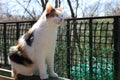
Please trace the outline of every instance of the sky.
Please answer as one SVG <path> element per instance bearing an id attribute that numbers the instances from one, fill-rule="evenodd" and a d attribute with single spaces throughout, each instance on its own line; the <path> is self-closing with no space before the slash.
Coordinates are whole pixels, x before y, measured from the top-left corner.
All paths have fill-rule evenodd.
<path id="1" fill-rule="evenodd" d="M 9 12 L 13 15 L 27 15 L 27 14 L 23 8 L 16 2 L 16 0 L 0 0 L 1 4 L 2 2 L 3 9 L 4 11 L 8 11 Z M 41 5 L 42 4 L 37 4 L 39 3 L 35 0 L 31 0 L 31 2 L 29 8 L 28 6 L 29 10 L 33 11 L 31 10 L 35 10 L 37 14 L 41 14 L 42 11 L 40 7 Z M 83 8 L 87 5 L 94 5 L 95 2 L 99 0 L 78 0 L 80 1 L 84 1 L 84 3 L 80 5 L 82 5 L 82 9 Z M 70 12 L 69 7 L 67 1 L 68 0 L 62 0 L 64 1 L 60 4 L 63 6 L 64 6 L 64 10 L 66 13 L 67 14 L 71 13 Z M 17 0 L 19 1 L 20 1 L 23 6 L 26 7 L 27 7 L 27 4 L 24 2 L 29 0 L 27 0 Z M 109 1 L 109 2 L 114 0 L 101 0 L 101 4 L 104 4 Z M 79 11 L 78 15 L 82 14 L 80 12 Z M 53 0 L 51 0 L 49 1 L 53 3 Z M 101 11 L 101 15 L 103 15 L 102 10 Z M 73 1 L 75 0 L 70 0 Z"/>

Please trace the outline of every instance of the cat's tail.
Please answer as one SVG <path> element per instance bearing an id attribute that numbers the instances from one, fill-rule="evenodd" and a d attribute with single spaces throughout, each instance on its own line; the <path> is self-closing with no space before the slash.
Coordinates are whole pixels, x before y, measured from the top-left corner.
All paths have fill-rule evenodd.
<path id="1" fill-rule="evenodd" d="M 11 48 L 10 46 L 9 52 L 9 56 L 8 54 L 10 61 L 11 61 L 17 64 L 23 65 L 27 67 L 31 66 L 33 63 L 31 59 L 23 55 L 24 54 L 20 52 L 24 52 L 19 50 L 22 50 L 20 49 L 16 46 L 12 46 Z"/>

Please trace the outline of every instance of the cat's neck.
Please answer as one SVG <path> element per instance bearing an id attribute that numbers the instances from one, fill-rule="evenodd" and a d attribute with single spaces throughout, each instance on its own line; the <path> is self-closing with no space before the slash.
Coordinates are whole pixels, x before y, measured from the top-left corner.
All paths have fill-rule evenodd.
<path id="1" fill-rule="evenodd" d="M 35 24 L 36 25 L 32 27 L 42 27 L 40 26 L 45 25 L 46 20 L 45 13 L 45 11 L 37 21 Z"/>
<path id="2" fill-rule="evenodd" d="M 37 29 L 42 28 L 52 30 L 57 30 L 57 25 L 49 20 L 48 20 L 43 16 L 42 15 L 34 25 L 33 27 L 34 29 L 37 28 Z"/>

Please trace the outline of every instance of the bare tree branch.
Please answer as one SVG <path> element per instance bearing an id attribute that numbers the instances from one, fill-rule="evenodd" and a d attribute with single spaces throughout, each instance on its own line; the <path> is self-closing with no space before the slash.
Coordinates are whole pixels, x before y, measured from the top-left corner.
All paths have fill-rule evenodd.
<path id="1" fill-rule="evenodd" d="M 55 8 L 59 7 L 58 6 L 58 0 L 55 0 Z"/>
<path id="2" fill-rule="evenodd" d="M 93 10 L 92 8 L 90 16 L 94 16 L 95 13 L 98 9 L 100 5 L 100 0 L 96 3 L 95 7 L 93 7 Z"/>
<path id="3" fill-rule="evenodd" d="M 27 13 L 31 16 L 33 20 L 35 19 L 33 15 L 21 4 L 18 0 L 16 0 L 17 3 L 23 8 L 24 8 Z"/>
<path id="4" fill-rule="evenodd" d="M 41 0 L 36 0 L 39 5 L 41 6 L 40 1 Z"/>
<path id="5" fill-rule="evenodd" d="M 31 1 L 32 0 L 29 0 L 29 1 L 26 8 L 27 9 Z M 26 10 L 25 11 L 26 13 Z"/>
<path id="6" fill-rule="evenodd" d="M 114 2 L 110 1 L 112 2 L 108 2 L 104 5 L 105 9 L 104 7 L 105 13 L 105 15 L 110 16 L 116 15 L 120 15 L 120 5 L 119 1 Z"/>
<path id="7" fill-rule="evenodd" d="M 60 7 L 61 3 L 61 1 L 59 0 L 55 0 L 55 8 Z"/>
<path id="8" fill-rule="evenodd" d="M 59 0 L 59 2 L 58 6 L 60 7 L 61 3 L 61 1 Z"/>
<path id="9" fill-rule="evenodd" d="M 29 4 L 30 4 L 31 0 L 29 0 L 29 1 L 26 8 L 28 8 Z"/>
<path id="10" fill-rule="evenodd" d="M 44 12 L 45 9 L 45 4 L 44 0 L 41 0 L 42 5 L 43 9 Z"/>
<path id="11" fill-rule="evenodd" d="M 76 1 L 76 16 L 77 18 L 77 14 L 79 5 L 79 1 L 77 0 Z"/>
<path id="12" fill-rule="evenodd" d="M 84 8 L 82 7 L 81 6 L 87 7 L 83 5 L 83 0 L 81 0 L 80 7 L 79 5 L 80 8 L 82 13 L 82 17 L 85 17 L 86 10 L 82 9 Z"/>
<path id="13" fill-rule="evenodd" d="M 45 0 L 41 0 L 42 5 L 43 9 L 44 12 L 46 5 L 48 1 L 48 0 L 43 1 Z"/>
<path id="14" fill-rule="evenodd" d="M 75 17 L 75 15 L 71 4 L 70 0 L 67 0 L 71 13 L 71 17 Z"/>
<path id="15" fill-rule="evenodd" d="M 45 6 L 47 4 L 48 0 L 44 0 L 46 1 Z"/>

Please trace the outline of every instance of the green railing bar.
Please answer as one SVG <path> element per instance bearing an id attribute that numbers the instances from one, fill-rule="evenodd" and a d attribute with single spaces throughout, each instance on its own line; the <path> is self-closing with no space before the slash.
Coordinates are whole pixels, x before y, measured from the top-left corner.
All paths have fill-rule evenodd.
<path id="1" fill-rule="evenodd" d="M 114 38 L 114 50 L 115 48 L 114 55 L 114 80 L 120 80 L 120 17 L 114 17 L 114 28 L 113 32 Z"/>
<path id="2" fill-rule="evenodd" d="M 93 30 L 92 23 L 92 19 L 89 19 L 89 66 L 90 70 L 89 71 L 89 75 L 90 79 L 88 80 L 92 80 L 93 76 L 92 61 L 92 45 L 93 47 L 92 42 L 92 28 Z"/>
<path id="3" fill-rule="evenodd" d="M 67 67 L 66 65 L 67 73 L 67 77 L 70 78 L 70 45 L 71 41 L 70 28 L 70 22 L 68 20 L 67 23 L 66 28 L 67 26 L 66 36 L 67 44 L 66 42 L 67 47 L 66 45 L 67 49 L 67 54 L 66 52 L 67 56 L 67 65 L 66 63 Z"/>

